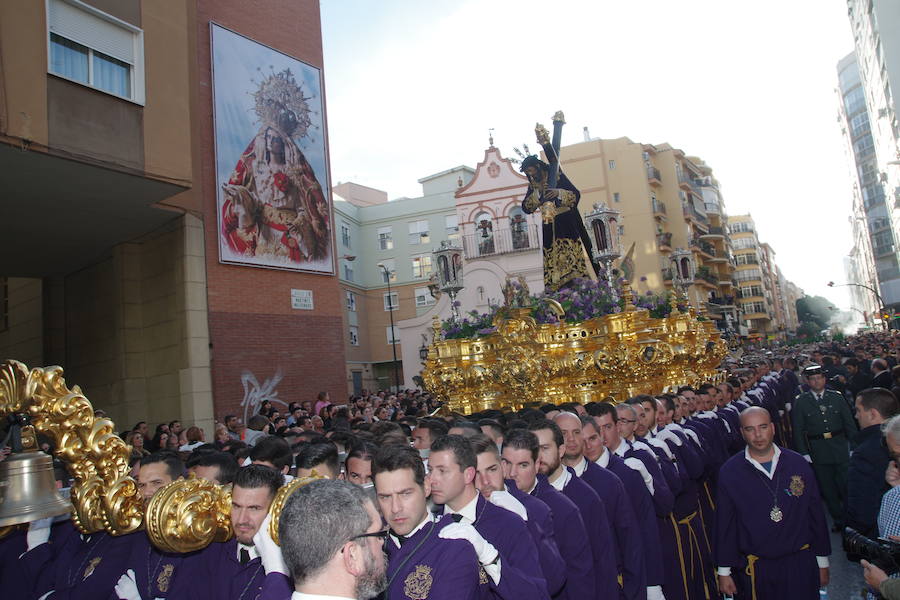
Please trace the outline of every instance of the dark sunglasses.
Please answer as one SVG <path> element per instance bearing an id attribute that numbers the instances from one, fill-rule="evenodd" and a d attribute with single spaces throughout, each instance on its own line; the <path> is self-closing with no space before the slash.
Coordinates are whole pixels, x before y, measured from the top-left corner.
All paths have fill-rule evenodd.
<path id="1" fill-rule="evenodd" d="M 379 538 L 383 541 L 387 537 L 388 533 L 388 529 L 385 529 L 374 532 L 366 533 L 358 535 L 351 537 L 349 541 L 354 541 L 361 538 L 365 538 L 370 537 Z"/>

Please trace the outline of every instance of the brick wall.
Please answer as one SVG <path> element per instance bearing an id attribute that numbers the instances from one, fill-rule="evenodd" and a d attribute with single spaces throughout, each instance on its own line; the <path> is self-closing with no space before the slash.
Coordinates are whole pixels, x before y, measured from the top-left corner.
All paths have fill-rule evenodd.
<path id="1" fill-rule="evenodd" d="M 344 358 L 345 331 L 342 322 L 343 301 L 336 277 L 220 264 L 217 236 L 210 33 L 210 21 L 322 69 L 322 53 L 319 3 L 315 0 L 201 0 L 197 5 L 197 92 L 195 100 L 197 155 L 195 180 L 202 195 L 208 292 L 213 393 L 216 417 L 220 418 L 227 413 L 244 414 L 239 405 L 244 395 L 240 374 L 246 370 L 252 372 L 261 384 L 280 368 L 286 378 L 278 385 L 279 398 L 288 401 L 311 397 L 321 390 L 330 391 L 336 399 L 343 397 L 347 388 Z M 316 309 L 312 311 L 293 310 L 290 303 L 290 289 L 312 290 Z"/>

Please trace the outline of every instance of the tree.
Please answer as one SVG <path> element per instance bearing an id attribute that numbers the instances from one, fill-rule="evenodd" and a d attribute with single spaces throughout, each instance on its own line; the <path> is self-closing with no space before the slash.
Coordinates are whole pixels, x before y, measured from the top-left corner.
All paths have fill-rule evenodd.
<path id="1" fill-rule="evenodd" d="M 797 300 L 796 305 L 798 320 L 802 322 L 811 322 L 816 324 L 818 330 L 827 329 L 830 322 L 833 316 L 833 311 L 829 308 L 834 305 L 822 296 L 807 296 Z"/>
<path id="2" fill-rule="evenodd" d="M 819 327 L 817 323 L 810 321 L 803 321 L 799 326 L 795 335 L 799 338 L 806 338 L 804 339 L 814 338 L 818 336 L 822 328 Z"/>

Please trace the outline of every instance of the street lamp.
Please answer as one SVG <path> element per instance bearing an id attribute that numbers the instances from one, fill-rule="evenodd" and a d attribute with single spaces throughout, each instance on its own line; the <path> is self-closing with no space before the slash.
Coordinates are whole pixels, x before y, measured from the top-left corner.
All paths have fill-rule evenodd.
<path id="1" fill-rule="evenodd" d="M 388 286 L 388 291 L 389 313 L 391 329 L 391 341 L 393 357 L 393 365 L 395 385 L 395 391 L 399 394 L 399 374 L 397 361 L 396 344 L 396 340 L 393 316 L 394 307 L 392 297 L 390 282 L 390 272 L 383 263 L 378 263 L 376 266 L 382 269 Z"/>
<path id="2" fill-rule="evenodd" d="M 855 283 L 837 284 L 830 280 L 827 284 L 828 287 L 850 287 L 850 286 L 863 288 L 869 290 L 875 295 L 878 305 L 879 314 L 883 315 L 885 311 L 885 305 L 879 293 L 875 288 L 862 284 Z M 882 317 L 882 327 L 886 330 L 890 327 L 886 320 Z"/>
<path id="3" fill-rule="evenodd" d="M 604 203 L 594 204 L 593 211 L 584 217 L 585 224 L 593 242 L 593 262 L 603 265 L 604 274 L 597 273 L 598 277 L 605 277 L 611 291 L 615 294 L 613 284 L 612 263 L 621 256 L 621 242 L 619 234 L 619 224 L 620 212 L 609 207 Z"/>
<path id="4" fill-rule="evenodd" d="M 459 314 L 455 299 L 458 292 L 464 288 L 463 281 L 462 248 L 458 245 L 443 239 L 438 247 L 432 251 L 433 262 L 436 266 L 438 279 L 437 284 L 441 292 L 447 293 L 451 301 L 451 310 L 453 315 L 458 318 Z"/>

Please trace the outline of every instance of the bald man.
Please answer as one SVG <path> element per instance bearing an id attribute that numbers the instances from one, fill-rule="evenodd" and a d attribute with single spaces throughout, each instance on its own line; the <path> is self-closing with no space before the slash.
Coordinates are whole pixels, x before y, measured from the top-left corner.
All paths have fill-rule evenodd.
<path id="1" fill-rule="evenodd" d="M 715 556 L 720 590 L 724 595 L 782 600 L 794 599 L 811 600 L 819 599 L 819 587 L 827 585 L 829 577 L 828 559 L 831 549 L 821 498 L 812 469 L 800 454 L 774 444 L 775 430 L 769 411 L 759 407 L 749 407 L 740 414 L 741 433 L 747 445 L 744 451 L 730 458 L 719 472 Z"/>

